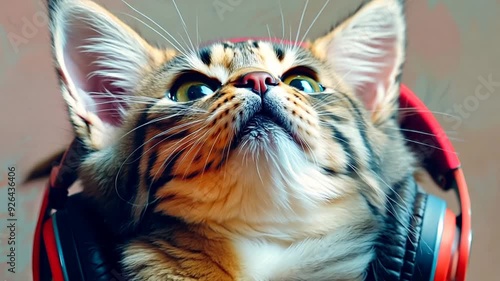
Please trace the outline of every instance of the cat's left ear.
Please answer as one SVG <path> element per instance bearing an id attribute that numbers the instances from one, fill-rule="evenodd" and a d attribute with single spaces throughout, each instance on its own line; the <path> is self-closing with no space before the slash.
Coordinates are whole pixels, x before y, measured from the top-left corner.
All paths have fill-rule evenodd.
<path id="1" fill-rule="evenodd" d="M 406 29 L 404 14 L 404 0 L 373 0 L 361 7 L 357 12 L 327 34 L 312 43 L 311 50 L 314 55 L 328 64 L 343 84 L 352 89 L 372 114 L 373 123 L 381 123 L 392 115 L 397 108 L 400 88 L 399 80 L 402 66 L 404 62 L 406 41 L 405 36 Z"/>
<path id="2" fill-rule="evenodd" d="M 144 76 L 166 59 L 167 54 L 155 48 L 149 44 L 138 34 L 127 25 L 109 12 L 104 8 L 89 0 L 58 0 L 49 2 L 49 12 L 51 20 L 50 28 L 53 44 L 53 52 L 57 69 L 61 83 L 63 97 L 67 104 L 70 117 L 77 137 L 89 148 L 96 150 L 102 149 L 117 139 L 122 124 L 129 109 L 136 97 L 143 93 L 138 93 L 137 88 Z"/>

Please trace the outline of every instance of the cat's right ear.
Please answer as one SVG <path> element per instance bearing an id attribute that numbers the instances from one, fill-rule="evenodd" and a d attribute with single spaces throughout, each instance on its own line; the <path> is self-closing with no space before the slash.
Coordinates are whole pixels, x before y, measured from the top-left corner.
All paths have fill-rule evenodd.
<path id="1" fill-rule="evenodd" d="M 144 74 L 153 67 L 165 59 L 165 52 L 158 50 L 150 45 L 128 26 L 100 6 L 88 0 L 54 0 L 49 2 L 50 24 L 54 55 L 57 71 L 60 79 L 63 96 L 68 106 L 71 121 L 75 130 L 76 135 L 89 149 L 98 150 L 110 144 L 116 137 L 117 129 L 121 124 L 129 106 L 130 96 L 135 94 L 136 88 Z"/>
<path id="2" fill-rule="evenodd" d="M 404 14 L 405 0 L 370 0 L 363 4 L 358 11 L 342 22 L 327 34 L 315 40 L 311 46 L 311 50 L 316 57 L 324 61 L 337 76 L 342 84 L 352 89 L 354 93 L 363 103 L 370 113 L 372 122 L 380 125 L 393 116 L 398 107 L 401 72 L 405 58 L 406 36 L 406 23 Z"/>

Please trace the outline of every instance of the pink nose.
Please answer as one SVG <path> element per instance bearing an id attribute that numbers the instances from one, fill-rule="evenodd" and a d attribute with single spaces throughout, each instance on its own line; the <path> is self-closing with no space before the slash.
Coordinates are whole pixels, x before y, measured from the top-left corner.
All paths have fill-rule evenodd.
<path id="1" fill-rule="evenodd" d="M 243 75 L 236 81 L 235 86 L 241 88 L 250 88 L 255 93 L 261 95 L 265 94 L 268 90 L 268 86 L 273 86 L 278 85 L 278 81 L 270 74 L 266 72 L 262 71 L 253 72 L 247 73 Z"/>

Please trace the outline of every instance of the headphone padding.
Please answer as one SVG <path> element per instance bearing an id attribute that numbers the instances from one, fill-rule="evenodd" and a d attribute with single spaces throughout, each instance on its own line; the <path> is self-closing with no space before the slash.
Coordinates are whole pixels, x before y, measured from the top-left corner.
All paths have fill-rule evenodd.
<path id="1" fill-rule="evenodd" d="M 420 192 L 418 186 L 413 178 L 409 178 L 393 186 L 391 193 L 388 196 L 386 215 L 384 221 L 384 227 L 379 236 L 375 247 L 376 253 L 376 257 L 370 266 L 365 279 L 367 281 L 377 280 L 392 281 L 408 281 L 412 280 L 412 276 L 415 266 L 416 253 L 420 239 L 421 228 L 427 199 L 427 194 Z"/>
<path id="2" fill-rule="evenodd" d="M 424 280 L 434 281 L 436 271 L 443 232 L 445 225 L 446 203 L 445 201 L 433 195 L 429 194 L 425 208 L 425 211 L 422 223 L 421 237 L 418 245 L 416 258 L 415 271 L 412 278 L 417 281 Z"/>
<path id="3" fill-rule="evenodd" d="M 413 276 L 416 269 L 416 260 L 418 248 L 421 241 L 421 237 L 424 214 L 425 214 L 428 197 L 427 193 L 418 192 L 415 199 L 413 207 L 413 216 L 410 221 L 409 228 L 410 226 L 410 231 L 407 236 L 406 245 L 406 251 L 404 259 L 403 267 L 402 267 L 400 280 L 414 280 Z"/>
<path id="4" fill-rule="evenodd" d="M 68 272 L 73 271 L 72 273 L 80 272 L 81 277 L 75 280 L 107 281 L 116 279 L 118 276 L 113 276 L 112 249 L 103 248 L 107 245 L 112 245 L 108 237 L 103 236 L 107 233 L 98 216 L 91 211 L 85 202 L 84 197 L 80 194 L 75 194 L 68 198 L 65 209 L 60 210 L 55 213 L 58 230 L 65 229 L 65 236 L 70 236 L 65 238 L 66 242 L 62 244 L 65 260 L 70 256 L 75 256 L 77 265 L 67 268 Z"/>

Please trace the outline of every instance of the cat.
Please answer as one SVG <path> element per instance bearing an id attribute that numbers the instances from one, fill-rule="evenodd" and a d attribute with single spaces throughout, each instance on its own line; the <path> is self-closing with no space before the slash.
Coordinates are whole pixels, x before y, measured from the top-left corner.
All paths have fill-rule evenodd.
<path id="1" fill-rule="evenodd" d="M 398 101 L 402 67 L 405 59 L 406 31 L 403 0 L 373 0 L 367 2 L 323 36 L 300 44 L 275 40 L 219 41 L 190 50 L 173 44 L 163 47 L 152 46 L 134 30 L 101 6 L 89 0 L 57 0 L 49 4 L 50 27 L 55 65 L 75 136 L 89 151 L 78 170 L 83 190 L 116 238 L 121 270 L 128 280 L 364 280 L 369 266 L 375 259 L 375 243 L 383 228 L 392 187 L 412 176 L 417 166 L 415 158 L 406 145 L 398 125 Z"/>

